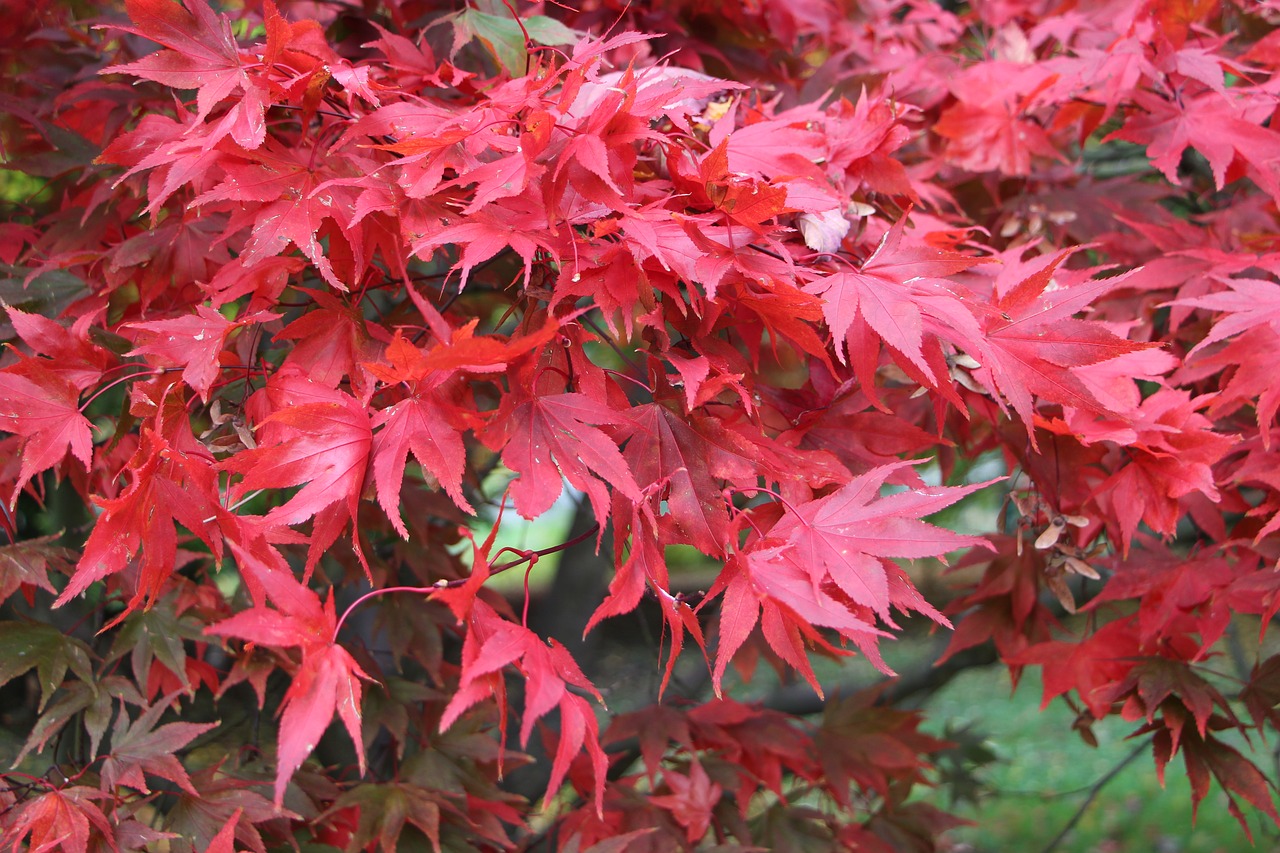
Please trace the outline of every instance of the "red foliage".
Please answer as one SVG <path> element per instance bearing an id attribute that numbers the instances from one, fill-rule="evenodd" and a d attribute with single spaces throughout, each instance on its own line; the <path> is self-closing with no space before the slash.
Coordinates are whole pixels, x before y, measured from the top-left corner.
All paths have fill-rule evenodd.
<path id="1" fill-rule="evenodd" d="M 1065 696 L 1088 725 L 1115 713 L 1151 737 L 1159 773 L 1181 751 L 1196 805 L 1216 779 L 1243 824 L 1240 801 L 1276 820 L 1272 783 L 1220 733 L 1276 726 L 1279 664 L 1259 659 L 1234 695 L 1204 666 L 1231 625 L 1267 625 L 1280 607 L 1280 484 L 1272 366 L 1280 349 L 1280 146 L 1276 2 L 1111 0 L 932 3 L 921 0 L 550 4 L 483 0 L 458 11 L 428 0 L 339 3 L 125 0 L 124 4 L 40 3 L 0 26 L 0 144 L 7 167 L 40 185 L 6 179 L 1 223 L 0 512 L 0 688 L 39 691 L 20 758 L 49 774 L 0 773 L 0 844 L 39 850 L 266 850 L 300 836 L 351 850 L 393 849 L 409 833 L 436 849 L 673 850 L 713 840 L 726 848 L 931 850 L 953 819 L 909 797 L 946 746 L 876 692 L 829 700 L 820 724 L 722 696 L 763 657 L 823 690 L 810 658 L 862 655 L 887 673 L 878 648 L 914 612 L 954 631 L 947 655 L 991 641 L 1012 672 L 1043 666 L 1045 703 Z M 539 519 L 569 486 L 600 525 L 581 537 L 614 558 L 613 580 L 577 623 L 600 632 L 611 618 L 653 609 L 667 649 L 660 700 L 691 637 L 714 693 L 608 717 L 597 677 L 528 619 L 486 583 L 560 549 L 501 554 L 490 506 Z M 981 577 L 946 605 L 925 600 L 900 562 L 960 551 Z M 959 535 L 924 519 L 983 490 L 1002 490 L 1001 515 L 983 536 Z M 545 743 L 545 813 L 503 785 L 507 770 L 534 760 L 507 747 L 510 714 L 523 750 Z M 668 561 L 672 545 L 699 551 L 717 574 L 697 591 Z M 316 749 L 336 716 L 355 745 Z M 477 545 L 466 522 L 492 520 L 494 532 Z M 60 542 L 35 517 L 72 525 Z"/>

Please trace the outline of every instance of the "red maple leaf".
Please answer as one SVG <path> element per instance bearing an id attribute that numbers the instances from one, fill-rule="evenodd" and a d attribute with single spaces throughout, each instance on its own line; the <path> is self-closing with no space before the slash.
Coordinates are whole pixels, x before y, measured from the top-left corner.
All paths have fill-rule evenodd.
<path id="1" fill-rule="evenodd" d="M 166 48 L 134 62 L 108 67 L 101 73 L 123 73 L 159 82 L 177 89 L 197 90 L 197 121 L 203 121 L 215 106 L 238 90 L 244 91 L 244 97 L 219 124 L 242 146 L 252 149 L 262 144 L 266 133 L 264 113 L 269 93 L 255 83 L 242 66 L 238 49 L 227 18 L 215 14 L 203 0 L 184 0 L 182 7 L 169 0 L 127 0 L 126 9 L 135 26 L 115 26 L 158 42 Z"/>
<path id="2" fill-rule="evenodd" d="M 227 159 L 221 165 L 226 177 L 218 186 L 200 195 L 192 202 L 193 206 L 220 204 L 233 210 L 224 233 L 226 238 L 248 228 L 249 234 L 239 258 L 246 269 L 282 253 L 292 244 L 303 253 L 328 284 L 341 292 L 348 289 L 338 276 L 328 256 L 335 252 L 332 244 L 327 255 L 319 233 L 326 220 L 334 220 L 341 229 L 326 231 L 332 243 L 346 243 L 345 249 L 359 255 L 362 249 L 361 230 L 352 226 L 357 191 L 315 165 L 305 151 L 283 150 L 272 141 L 243 161 Z"/>
<path id="3" fill-rule="evenodd" d="M 102 512 L 93 527 L 72 580 L 58 598 L 55 606 L 62 606 L 95 582 L 126 569 L 137 552 L 143 552 L 135 590 L 120 618 L 149 599 L 155 600 L 173 571 L 177 545 L 176 521 L 201 538 L 218 556 L 222 553 L 221 537 L 215 533 L 219 511 L 216 475 L 207 461 L 175 450 L 170 442 L 149 429 L 144 429 L 138 449 L 126 468 L 132 482 L 117 498 L 94 498 Z"/>
<path id="4" fill-rule="evenodd" d="M 178 833 L 188 846 L 177 848 L 192 851 L 209 851 L 217 838 L 233 835 L 244 848 L 260 853 L 267 848 L 255 824 L 263 824 L 284 817 L 297 821 L 301 817 L 290 811 L 274 807 L 270 800 L 258 793 L 261 778 L 240 779 L 220 762 L 191 772 L 192 784 L 200 794 L 193 796 L 182 791 L 176 793 L 177 804 L 167 817 L 166 828 Z"/>
<path id="5" fill-rule="evenodd" d="M 986 337 L 985 355 L 977 356 L 984 364 L 973 375 L 994 393 L 1001 393 L 1022 419 L 1033 441 L 1033 398 L 1102 414 L 1104 409 L 1073 369 L 1158 345 L 1121 339 L 1103 324 L 1073 318 L 1091 302 L 1121 284 L 1127 275 L 1063 286 L 1055 280 L 1055 271 L 1070 252 L 1063 252 L 999 297 L 985 323 Z"/>
<path id="6" fill-rule="evenodd" d="M 941 555 L 958 548 L 986 544 L 984 539 L 957 534 L 922 521 L 921 516 L 936 512 L 989 483 L 900 492 L 875 500 L 888 477 L 910 463 L 900 462 L 878 468 L 856 478 L 830 495 L 788 509 L 763 538 L 729 560 L 706 597 L 708 601 L 723 590 L 720 617 L 720 639 L 712 681 L 717 691 L 728 662 L 747 639 L 759 620 L 769 646 L 820 690 L 805 651 L 806 642 L 826 646 L 814 628 L 827 626 L 855 644 L 874 665 L 889 673 L 876 648 L 877 638 L 886 634 L 874 625 L 877 615 L 892 627 L 890 608 L 920 612 L 945 625 L 948 621 L 919 595 L 890 557 L 912 558 Z"/>
<path id="7" fill-rule="evenodd" d="M 603 619 L 631 612 L 636 608 L 646 588 L 651 588 L 659 600 L 665 627 L 671 631 L 666 668 L 658 695 L 664 692 L 683 646 L 685 631 L 689 632 L 705 655 L 705 644 L 700 623 L 691 607 L 671 593 L 669 576 L 663 549 L 658 545 L 661 541 L 653 518 L 647 507 L 633 505 L 629 524 L 624 513 L 615 513 L 614 522 L 619 551 L 630 536 L 630 549 L 627 559 L 619 566 L 609 587 L 609 594 L 590 617 L 584 630 L 584 635 Z"/>
<path id="8" fill-rule="evenodd" d="M 458 507 L 467 512 L 475 512 L 461 491 L 466 455 L 461 433 L 470 425 L 461 408 L 451 397 L 459 370 L 486 373 L 502 371 L 512 361 L 546 343 L 560 326 L 554 321 L 546 323 L 542 329 L 509 343 L 492 336 L 474 336 L 475 321 L 452 331 L 450 339 L 425 353 L 397 333 L 383 354 L 386 364 L 365 362 L 363 366 L 384 383 L 405 383 L 409 395 L 378 412 L 373 419 L 374 428 L 382 427 L 375 436 L 372 451 L 372 468 L 379 502 L 399 533 L 408 536 L 398 509 L 406 459 L 410 451 L 428 473 L 435 477 Z"/>
<path id="9" fill-rule="evenodd" d="M 1075 690 L 1096 719 L 1107 716 L 1111 703 L 1105 695 L 1105 689 L 1127 675 L 1135 666 L 1139 652 L 1138 636 L 1134 620 L 1130 617 L 1108 623 L 1085 640 L 1078 643 L 1058 640 L 1037 643 L 1019 654 L 1007 656 L 1011 662 L 1021 664 L 1040 664 L 1043 668 L 1042 710 L 1056 697 Z"/>
<path id="10" fill-rule="evenodd" d="M 804 568 L 817 588 L 829 579 L 856 604 L 869 608 L 892 626 L 889 607 L 894 604 L 902 606 L 891 590 L 888 558 L 914 558 L 938 556 L 958 549 L 987 544 L 982 538 L 962 535 L 923 522 L 922 517 L 936 512 L 995 481 L 962 486 L 911 489 L 879 498 L 881 486 L 897 471 L 912 463 L 903 462 L 882 466 L 857 477 L 836 492 L 790 509 L 768 532 L 768 537 L 784 540 L 790 547 L 778 555 Z M 922 611 L 944 624 L 950 623 L 926 604 Z"/>
<path id="11" fill-rule="evenodd" d="M 16 813 L 8 823 L 0 842 L 18 850 L 24 838 L 29 838 L 27 849 L 31 851 L 66 851 L 70 853 L 87 853 L 91 838 L 96 835 L 112 846 L 115 836 L 113 827 L 94 800 L 109 799 L 111 795 L 106 792 L 84 786 L 71 786 L 49 791 L 18 804 Z"/>
<path id="12" fill-rule="evenodd" d="M 81 390 L 88 388 L 100 381 L 104 371 L 118 361 L 114 355 L 88 339 L 86 326 L 81 322 L 70 329 L 42 315 L 28 313 L 6 305 L 0 299 L 0 306 L 5 309 L 9 322 L 22 340 L 33 352 L 47 358 L 35 362 L 61 376 Z"/>
<path id="13" fill-rule="evenodd" d="M 238 328 L 255 323 L 263 323 L 280 318 L 278 314 L 261 312 L 243 315 L 232 322 L 217 311 L 202 304 L 195 307 L 195 313 L 178 318 L 129 324 L 131 328 L 139 331 L 134 341 L 135 347 L 128 355 L 153 355 L 158 366 L 183 366 L 182 379 L 207 402 L 210 390 L 221 369 L 220 356 L 229 335 Z"/>
<path id="14" fill-rule="evenodd" d="M 447 414 L 455 407 L 445 394 L 436 392 L 428 382 L 421 382 L 413 395 L 378 412 L 373 421 L 373 427 L 383 427 L 374 438 L 371 455 L 378 501 L 399 533 L 407 539 L 408 533 L 400 516 L 399 505 L 405 465 L 410 451 L 427 472 L 434 476 L 458 507 L 469 513 L 475 512 L 461 491 L 465 459 L 465 450 L 459 425 Z"/>
<path id="15" fill-rule="evenodd" d="M 685 829 L 690 843 L 696 843 L 704 837 L 711 822 L 713 810 L 719 803 L 724 791 L 720 785 L 712 781 L 699 762 L 695 760 L 691 764 L 687 776 L 670 770 L 663 774 L 664 783 L 671 789 L 671 794 L 649 797 L 650 802 L 668 810 Z"/>
<path id="16" fill-rule="evenodd" d="M 278 381 L 268 388 L 267 397 L 279 407 L 258 425 L 262 441 L 259 447 L 243 451 L 218 464 L 217 469 L 244 475 L 230 490 L 233 504 L 251 491 L 302 486 L 289 500 L 269 511 L 264 520 L 271 525 L 294 525 L 316 516 L 308 559 L 308 573 L 323 552 L 338 538 L 347 521 L 356 518 L 372 444 L 372 429 L 367 409 L 351 396 L 295 375 Z M 358 532 L 353 532 L 353 541 L 360 554 Z"/>
<path id="17" fill-rule="evenodd" d="M 508 665 L 516 665 L 526 680 L 524 713 L 521 722 L 521 743 L 526 744 L 538 720 L 558 706 L 561 714 L 561 732 L 546 792 L 548 800 L 559 788 L 574 756 L 584 747 L 590 757 L 596 783 L 595 800 L 599 811 L 602 807 L 608 760 L 599 743 L 598 725 L 593 711 L 584 699 L 568 690 L 570 686 L 589 692 L 600 702 L 600 695 L 563 646 L 552 640 L 546 642 L 525 627 L 503 619 L 487 604 L 477 598 L 471 608 L 462 656 L 462 671 L 458 688 L 441 715 L 440 730 L 445 732 L 470 706 L 493 696 L 502 697 L 505 692 L 501 671 Z M 502 724 L 505 731 L 505 713 Z"/>
<path id="18" fill-rule="evenodd" d="M 641 501 L 641 492 L 617 444 L 597 426 L 627 424 L 627 419 L 581 392 L 537 396 L 518 404 L 511 413 L 512 433 L 502 453 L 503 463 L 520 476 L 510 486 L 515 509 L 526 518 L 535 518 L 548 510 L 563 491 L 561 474 L 576 488 L 588 495 L 597 519 L 604 520 L 609 515 L 609 502 L 605 484 L 609 485 L 633 501 Z"/>
<path id="19" fill-rule="evenodd" d="M 1179 500 L 1197 492 L 1215 503 L 1221 498 L 1215 482 L 1214 467 L 1236 443 L 1236 437 L 1212 431 L 1212 422 L 1200 412 L 1211 400 L 1210 394 L 1193 398 L 1188 392 L 1165 388 L 1143 399 L 1131 417 L 1131 427 L 1123 436 L 1129 461 L 1097 489 L 1095 499 L 1109 508 L 1108 517 L 1114 518 L 1120 533 L 1123 553 L 1127 555 L 1139 522 L 1144 522 L 1159 534 L 1172 535 L 1182 514 Z M 1073 418 L 1072 424 L 1086 440 L 1089 435 L 1089 424 Z"/>
<path id="20" fill-rule="evenodd" d="M 206 853 L 236 853 L 234 843 L 236 831 L 243 809 L 237 808 L 210 842 L 206 849 Z"/>
<path id="21" fill-rule="evenodd" d="M 1215 323 L 1209 331 L 1190 351 L 1190 355 L 1211 344 L 1243 333 L 1258 326 L 1270 326 L 1272 330 L 1280 331 L 1280 285 L 1268 280 L 1249 278 L 1231 278 L 1223 280 L 1231 290 L 1201 296 L 1180 299 L 1170 304 L 1196 307 L 1215 312 Z"/>
<path id="22" fill-rule="evenodd" d="M 1026 175 L 1031 172 L 1032 158 L 1064 159 L 1040 124 L 1029 113 L 1030 105 L 1041 91 L 1053 81 L 1049 73 L 1041 64 L 1020 65 L 1005 61 L 991 61 L 969 67 L 952 81 L 952 88 L 959 102 L 945 109 L 932 129 L 946 140 L 945 157 L 960 166 L 973 171 L 997 170 L 1009 175 Z"/>
<path id="23" fill-rule="evenodd" d="M 973 315 L 950 289 L 951 284 L 944 278 L 990 260 L 917 244 L 902 245 L 907 219 L 906 214 L 887 231 L 874 252 L 857 271 L 832 273 L 807 284 L 804 291 L 822 296 L 824 318 L 836 342 L 837 354 L 843 362 L 847 350 L 855 363 L 875 357 L 861 351 L 869 342 L 859 333 L 864 323 L 876 336 L 905 357 L 926 375 L 935 374 L 935 367 L 925 358 L 925 334 L 941 337 L 971 350 L 980 346 L 981 330 Z M 936 382 L 946 377 L 933 376 Z"/>
<path id="24" fill-rule="evenodd" d="M 381 344 L 371 338 L 371 332 L 358 306 L 343 301 L 328 293 L 317 291 L 311 295 L 319 307 L 303 314 L 278 332 L 276 338 L 295 341 L 282 366 L 306 375 L 312 381 L 336 388 L 345 377 L 350 377 L 356 396 L 364 397 L 369 381 L 359 367 L 378 352 Z"/>
<path id="25" fill-rule="evenodd" d="M 1254 764 L 1236 749 L 1211 733 L 1203 737 L 1194 732 L 1184 732 L 1160 720 L 1145 729 L 1156 728 L 1153 749 L 1159 779 L 1163 785 L 1165 767 L 1181 746 L 1190 786 L 1194 818 L 1203 799 L 1208 795 L 1212 778 L 1217 780 L 1226 794 L 1229 813 L 1238 821 L 1247 837 L 1252 841 L 1252 831 L 1236 800 L 1237 795 L 1274 820 L 1280 822 L 1273 800 L 1274 785 Z M 1216 720 L 1221 726 L 1225 721 Z"/>
<path id="26" fill-rule="evenodd" d="M 1147 154 L 1153 166 L 1161 170 L 1168 180 L 1176 184 L 1183 151 L 1192 146 L 1208 160 L 1217 189 L 1248 172 L 1263 190 L 1274 196 L 1280 195 L 1280 171 L 1275 163 L 1280 159 L 1280 132 L 1262 125 L 1275 107 L 1272 97 L 1237 98 L 1209 90 L 1196 95 L 1167 98 L 1148 91 L 1136 90 L 1133 94 L 1134 102 L 1146 112 L 1133 112 L 1122 127 L 1102 141 L 1117 139 L 1148 145 Z"/>
<path id="27" fill-rule="evenodd" d="M 0 371 L 0 429 L 22 436 L 21 466 L 15 485 L 8 501 L 10 508 L 14 507 L 23 487 L 37 474 L 62 462 L 69 451 L 87 469 L 91 466 L 92 443 L 92 424 L 79 410 L 79 389 L 69 380 L 47 368 L 38 359 L 29 358 Z"/>
<path id="28" fill-rule="evenodd" d="M 752 476 L 751 468 L 746 462 L 717 447 L 691 428 L 688 422 L 660 404 L 652 403 L 630 410 L 634 430 L 623 455 L 637 481 L 665 498 L 667 512 L 659 518 L 659 523 L 704 553 L 719 557 L 725 552 L 729 528 L 728 506 L 717 485 L 717 478 L 735 480 Z"/>
<path id="29" fill-rule="evenodd" d="M 6 600 L 20 589 L 31 604 L 33 589 L 39 588 L 51 593 L 57 593 L 49 579 L 49 570 L 52 566 L 68 574 L 76 553 L 68 548 L 56 544 L 57 535 L 25 540 L 0 546 L 0 600 Z"/>
<path id="30" fill-rule="evenodd" d="M 301 661 L 281 705 L 275 798 L 276 806 L 280 805 L 289 779 L 315 747 L 336 712 L 356 747 L 361 774 L 366 766 L 361 729 L 362 680 L 371 680 L 346 650 L 335 642 L 336 618 L 332 592 L 322 605 L 318 596 L 286 571 L 258 570 L 255 577 L 277 609 L 259 605 L 240 612 L 208 628 L 205 633 L 216 636 L 233 637 L 275 648 L 301 647 Z"/>

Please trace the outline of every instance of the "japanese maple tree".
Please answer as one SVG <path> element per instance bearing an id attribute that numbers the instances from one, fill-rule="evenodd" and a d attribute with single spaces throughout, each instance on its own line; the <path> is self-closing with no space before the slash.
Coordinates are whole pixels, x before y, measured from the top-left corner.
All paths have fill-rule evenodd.
<path id="1" fill-rule="evenodd" d="M 864 658 L 889 677 L 881 652 L 912 620 L 950 636 L 943 660 L 989 646 L 1014 675 L 1040 667 L 1046 700 L 1070 703 L 1079 733 L 1114 715 L 1148 740 L 1158 774 L 1180 758 L 1195 808 L 1217 784 L 1247 832 L 1249 812 L 1279 823 L 1272 781 L 1246 747 L 1280 723 L 1280 656 L 1224 654 L 1225 636 L 1266 630 L 1280 608 L 1280 210 L 1280 3 L 1275 0 L 895 0 L 572 2 L 43 0 L 0 19 L 0 205 L 0 523 L 0 715 L 19 735 L 0 777 L 0 845 L 16 850 L 437 850 L 933 850 L 957 820 L 919 797 L 950 744 L 921 730 L 922 714 L 894 706 L 892 682 L 851 696 L 826 691 L 840 661 Z M 653 636 L 630 671 L 652 670 L 654 690 L 617 688 L 611 666 L 581 643 L 628 620 Z M 761 658 L 820 697 L 808 716 L 744 698 Z M 503 523 L 544 520 L 567 496 L 580 503 L 576 528 L 550 549 L 506 545 Z M 528 570 L 562 551 L 592 575 L 575 596 L 536 595 Z M 938 560 L 961 571 L 950 597 L 925 597 L 916 568 Z M 990 529 L 956 533 L 935 515 L 983 500 Z"/>

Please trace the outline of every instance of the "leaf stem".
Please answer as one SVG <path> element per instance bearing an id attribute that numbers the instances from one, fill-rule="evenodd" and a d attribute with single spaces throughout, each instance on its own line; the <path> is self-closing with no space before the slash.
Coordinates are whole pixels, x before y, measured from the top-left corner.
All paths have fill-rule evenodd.
<path id="1" fill-rule="evenodd" d="M 793 505 L 787 499 L 777 492 L 769 488 L 757 487 L 736 487 L 728 490 L 737 493 L 752 492 L 766 494 L 772 496 L 784 505 L 789 511 L 798 516 L 799 514 Z"/>
<path id="2" fill-rule="evenodd" d="M 613 369 L 604 368 L 603 372 L 618 379 L 625 380 L 632 383 L 652 395 L 654 393 L 653 389 L 641 381 L 629 375 Z"/>
<path id="3" fill-rule="evenodd" d="M 524 73 L 525 77 L 529 74 L 531 55 L 531 50 L 533 46 L 533 42 L 517 10 L 509 0 L 502 0 L 503 5 L 510 11 L 522 34 L 524 39 L 524 46 L 526 53 L 526 59 Z"/>
<path id="4" fill-rule="evenodd" d="M 335 626 L 332 641 L 336 643 L 339 632 L 350 614 L 359 606 L 369 599 L 383 595 L 394 593 L 408 593 L 428 596 L 441 590 L 463 586 L 470 580 L 470 576 L 448 581 L 441 580 L 432 585 L 420 587 L 406 586 L 387 587 L 370 591 L 360 596 L 345 609 Z M 519 555 L 516 559 L 492 566 L 489 571 L 490 576 L 504 572 L 527 562 L 531 563 L 530 570 L 539 558 L 567 549 L 586 540 L 599 531 L 600 525 L 596 522 L 589 529 L 567 541 L 548 548 L 530 551 L 518 551 L 512 548 L 504 548 L 497 552 L 511 551 Z M 528 594 L 528 576 L 526 572 L 525 585 L 526 594 L 525 605 L 525 618 L 527 622 Z"/>
<path id="5" fill-rule="evenodd" d="M 80 415 L 99 397 L 114 386 L 142 376 L 157 376 L 172 370 L 176 370 L 181 368 L 148 368 L 140 373 L 129 374 L 113 380 L 100 388 L 89 397 L 78 409 Z M 134 363 L 130 364 L 145 367 L 145 365 Z"/>

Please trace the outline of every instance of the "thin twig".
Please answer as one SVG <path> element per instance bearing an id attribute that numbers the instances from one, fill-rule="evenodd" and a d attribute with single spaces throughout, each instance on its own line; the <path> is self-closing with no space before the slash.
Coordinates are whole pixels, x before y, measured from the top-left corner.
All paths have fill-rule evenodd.
<path id="1" fill-rule="evenodd" d="M 362 595 L 349 605 L 337 621 L 332 636 L 335 644 L 341 628 L 351 613 L 366 600 L 383 595 L 394 593 L 408 593 L 428 596 L 439 591 L 464 586 L 472 578 L 469 576 L 448 581 L 441 580 L 432 585 L 421 587 L 397 586 L 375 589 Z M 535 563 L 540 558 L 569 548 L 589 538 L 599 530 L 598 522 L 585 532 L 565 542 L 544 549 L 519 551 L 511 548 L 504 548 L 498 552 L 511 551 L 520 555 L 515 559 L 494 565 L 489 567 L 489 578 L 528 562 Z"/>
<path id="2" fill-rule="evenodd" d="M 1042 853 L 1054 853 L 1078 823 L 1102 789 L 1139 756 L 1150 745 L 1152 738 L 1148 737 L 1140 743 L 1122 760 L 1106 774 L 1091 786 L 1088 794 L 1068 823 L 1064 827 L 1058 835 L 1043 849 Z"/>

